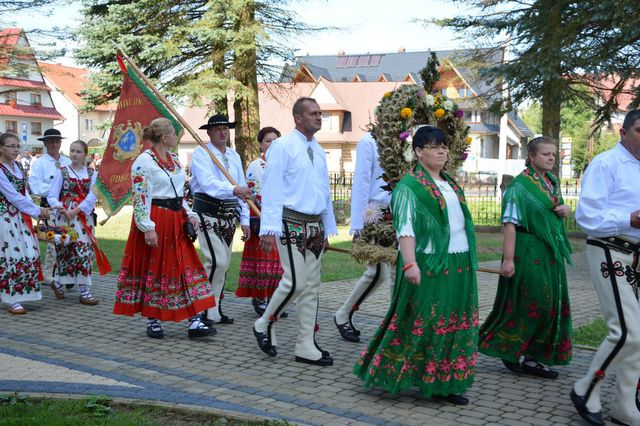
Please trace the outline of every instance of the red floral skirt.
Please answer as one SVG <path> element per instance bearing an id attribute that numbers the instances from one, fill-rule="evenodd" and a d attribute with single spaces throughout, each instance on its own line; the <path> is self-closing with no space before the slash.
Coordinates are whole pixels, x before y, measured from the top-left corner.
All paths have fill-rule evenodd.
<path id="1" fill-rule="evenodd" d="M 245 243 L 240 268 L 238 286 L 235 295 L 239 297 L 248 297 L 262 299 L 269 299 L 275 291 L 282 276 L 283 272 L 277 249 L 274 247 L 270 253 L 266 253 L 260 248 L 259 243 L 260 239 L 257 232 L 252 229 L 251 238 Z"/>
<path id="2" fill-rule="evenodd" d="M 126 245 L 117 287 L 114 314 L 131 316 L 138 312 L 148 318 L 156 318 L 163 321 L 180 321 L 191 317 L 204 310 L 215 306 L 215 300 L 212 289 L 203 266 L 191 241 L 187 239 L 183 229 L 184 217 L 182 211 L 174 211 L 153 205 L 151 211 L 151 219 L 155 224 L 158 237 L 158 247 L 151 247 L 145 243 L 144 234 L 137 227 L 133 219 L 128 240 Z"/>

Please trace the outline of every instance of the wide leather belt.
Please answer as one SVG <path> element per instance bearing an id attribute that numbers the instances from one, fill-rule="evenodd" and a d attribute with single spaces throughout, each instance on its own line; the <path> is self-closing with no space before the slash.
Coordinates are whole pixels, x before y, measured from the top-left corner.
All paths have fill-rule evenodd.
<path id="1" fill-rule="evenodd" d="M 152 205 L 154 205 L 175 211 L 182 211 L 182 198 L 171 198 L 169 199 L 152 199 Z"/>
<path id="2" fill-rule="evenodd" d="M 633 241 L 624 237 L 616 236 L 609 236 L 611 237 L 596 238 L 605 243 L 613 248 L 616 248 L 625 251 L 629 251 L 637 253 L 640 253 L 640 241 Z"/>
<path id="3" fill-rule="evenodd" d="M 310 223 L 319 222 L 322 220 L 321 215 L 307 214 L 298 212 L 285 207 L 283 209 L 283 219 L 287 220 L 287 219 L 306 223 Z"/>
<path id="4" fill-rule="evenodd" d="M 239 217 L 239 203 L 237 199 L 227 199 L 223 200 L 212 197 L 204 193 L 195 193 L 194 196 L 193 210 L 196 212 L 209 215 L 213 217 L 222 216 L 235 216 Z"/>

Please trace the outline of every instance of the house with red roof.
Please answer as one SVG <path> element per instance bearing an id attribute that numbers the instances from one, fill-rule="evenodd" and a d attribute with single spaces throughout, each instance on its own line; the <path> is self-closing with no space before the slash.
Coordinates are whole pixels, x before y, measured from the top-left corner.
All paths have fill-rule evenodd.
<path id="1" fill-rule="evenodd" d="M 56 108 L 50 94 L 51 90 L 46 84 L 34 56 L 31 52 L 28 40 L 23 30 L 19 28 L 0 29 L 0 132 L 13 132 L 19 135 L 24 149 L 41 149 L 45 146 L 38 140 L 46 129 L 54 127 L 54 121 L 65 119 Z"/>
<path id="2" fill-rule="evenodd" d="M 64 118 L 63 120 L 55 121 L 54 125 L 67 139 L 63 140 L 62 150 L 66 153 L 71 142 L 78 139 L 91 143 L 90 145 L 98 145 L 106 143 L 109 135 L 110 126 L 104 125 L 112 122 L 117 107 L 116 103 L 100 105 L 90 111 L 84 111 L 85 103 L 80 94 L 90 84 L 89 77 L 89 70 L 65 65 L 40 62 L 39 65 L 46 84 L 51 91 L 51 96 L 58 110 Z"/>

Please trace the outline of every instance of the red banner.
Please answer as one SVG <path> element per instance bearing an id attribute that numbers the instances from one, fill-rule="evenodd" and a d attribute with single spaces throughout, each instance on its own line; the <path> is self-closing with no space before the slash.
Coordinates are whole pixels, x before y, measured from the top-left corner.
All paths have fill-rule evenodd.
<path id="1" fill-rule="evenodd" d="M 182 135 L 182 128 L 179 123 L 131 67 L 127 67 L 118 56 L 118 61 L 122 70 L 126 72 L 121 89 L 118 105 L 108 142 L 99 171 L 96 185 L 93 190 L 101 201 L 106 214 L 110 216 L 118 212 L 131 198 L 131 166 L 139 154 L 148 148 L 148 144 L 143 143 L 142 136 L 143 128 L 156 118 L 165 117 L 172 122 L 178 135 Z"/>

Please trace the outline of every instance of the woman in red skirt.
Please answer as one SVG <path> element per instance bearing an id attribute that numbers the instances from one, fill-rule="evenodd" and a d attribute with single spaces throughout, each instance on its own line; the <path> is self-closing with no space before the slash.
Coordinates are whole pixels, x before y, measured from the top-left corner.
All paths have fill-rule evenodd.
<path id="1" fill-rule="evenodd" d="M 192 212 L 183 198 L 186 176 L 176 154 L 169 152 L 177 146 L 178 140 L 175 130 L 170 121 L 164 118 L 154 120 L 144 129 L 143 138 L 151 142 L 152 147 L 139 155 L 132 167 L 133 219 L 118 280 L 114 314 L 133 316 L 137 312 L 148 318 L 147 335 L 152 338 L 165 337 L 159 321 L 181 321 L 189 318 L 188 337 L 194 338 L 215 334 L 215 330 L 202 323 L 196 314 L 216 305 L 210 284 L 192 242 L 187 236 L 183 226 L 187 220 L 196 226 L 197 219 L 187 214 Z"/>
<path id="2" fill-rule="evenodd" d="M 265 253 L 260 247 L 259 243 L 260 217 L 250 217 L 251 237 L 245 244 L 241 261 L 238 287 L 234 295 L 241 297 L 251 297 L 254 309 L 258 315 L 262 315 L 270 298 L 277 287 L 283 272 L 278 253 L 275 248 L 269 253 Z M 273 141 L 282 135 L 278 130 L 272 127 L 264 127 L 259 132 L 258 139 L 262 153 L 260 157 L 249 164 L 246 174 L 246 180 L 248 187 L 252 189 L 256 201 L 259 207 L 261 201 L 261 190 L 262 180 L 266 163 L 266 152 Z"/>

